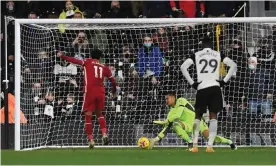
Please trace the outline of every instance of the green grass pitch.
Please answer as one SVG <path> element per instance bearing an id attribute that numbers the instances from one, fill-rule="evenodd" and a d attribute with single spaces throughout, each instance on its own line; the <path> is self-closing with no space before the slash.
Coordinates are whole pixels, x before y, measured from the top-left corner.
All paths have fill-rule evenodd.
<path id="1" fill-rule="evenodd" d="M 193 153 L 189 152 L 184 148 L 156 148 L 152 150 L 143 150 L 138 148 L 118 149 L 102 148 L 88 149 L 45 149 L 30 151 L 21 151 L 17 152 L 10 150 L 1 150 L 2 164 L 5 165 L 75 165 L 157 165 L 218 165 L 269 165 L 276 164 L 276 148 L 270 147 L 272 148 L 240 148 L 235 151 L 230 150 L 230 148 L 215 148 L 216 152 L 214 153 L 206 153 L 204 148 L 200 148 L 199 153 Z"/>

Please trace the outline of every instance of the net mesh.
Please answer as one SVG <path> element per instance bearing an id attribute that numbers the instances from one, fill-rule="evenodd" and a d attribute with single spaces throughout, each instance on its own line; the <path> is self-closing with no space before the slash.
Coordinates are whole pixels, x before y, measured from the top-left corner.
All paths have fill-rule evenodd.
<path id="1" fill-rule="evenodd" d="M 107 120 L 108 132 L 111 146 L 134 146 L 140 136 L 155 137 L 160 128 L 152 124 L 153 120 L 166 118 L 168 109 L 165 105 L 164 95 L 168 91 L 175 90 L 179 96 L 187 98 L 193 105 L 195 101 L 195 91 L 190 87 L 180 71 L 180 67 L 186 58 L 193 55 L 200 47 L 200 41 L 203 36 L 209 35 L 214 40 L 214 48 L 233 59 L 238 65 L 238 71 L 223 90 L 224 91 L 225 109 L 218 115 L 219 123 L 218 134 L 230 138 L 239 145 L 265 145 L 269 146 L 275 144 L 275 123 L 271 121 L 275 110 L 272 97 L 275 92 L 275 63 L 273 43 L 275 36 L 272 25 L 262 24 L 181 24 L 176 24 L 77 24 L 59 25 L 53 24 L 41 25 L 33 24 L 22 24 L 20 29 L 21 35 L 21 111 L 29 122 L 21 124 L 21 149 L 45 146 L 87 146 L 87 138 L 84 128 L 84 118 L 81 112 L 83 100 L 82 84 L 83 74 L 82 67 L 67 63 L 56 57 L 57 51 L 64 51 L 66 55 L 82 59 L 88 57 L 92 48 L 98 48 L 104 52 L 103 63 L 109 65 L 119 85 L 119 95 L 116 101 L 112 100 L 110 93 L 110 83 L 106 81 L 106 108 L 104 112 Z M 174 146 L 187 145 L 171 131 L 169 131 L 166 138 L 159 144 L 165 146 Z M 254 54 L 259 59 L 256 72 L 249 71 L 247 65 L 248 58 Z M 93 132 L 96 143 L 100 144 L 101 135 L 96 117 L 93 117 Z M 149 50 L 143 44 L 145 39 L 154 42 Z M 227 68 L 222 66 L 220 71 L 221 77 L 226 76 Z M 190 71 L 193 78 L 197 78 L 192 67 Z M 201 138 L 200 145 L 205 145 L 206 141 Z"/>

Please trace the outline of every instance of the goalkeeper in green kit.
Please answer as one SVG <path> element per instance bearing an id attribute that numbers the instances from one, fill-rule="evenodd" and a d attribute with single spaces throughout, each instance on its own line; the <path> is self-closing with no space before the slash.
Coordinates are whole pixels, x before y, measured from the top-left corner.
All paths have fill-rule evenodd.
<path id="1" fill-rule="evenodd" d="M 195 114 L 193 106 L 184 98 L 178 98 L 177 100 L 175 92 L 168 92 L 166 96 L 166 103 L 170 108 L 170 110 L 167 116 L 167 119 L 163 121 L 154 121 L 152 122 L 160 125 L 164 125 L 164 127 L 162 131 L 158 134 L 158 136 L 150 140 L 150 145 L 149 149 L 152 149 L 156 142 L 157 142 L 164 138 L 168 129 L 172 127 L 173 131 L 181 138 L 188 142 L 188 147 L 190 150 L 193 146 L 193 142 L 190 136 L 192 133 L 193 129 L 193 125 L 195 118 Z M 209 130 L 207 124 L 202 120 L 201 119 L 200 126 L 200 131 L 203 137 L 207 140 L 208 140 L 209 134 Z M 235 144 L 230 140 L 220 136 L 216 136 L 215 141 L 215 142 L 220 143 L 222 143 L 230 145 L 231 149 L 235 150 L 236 148 Z"/>

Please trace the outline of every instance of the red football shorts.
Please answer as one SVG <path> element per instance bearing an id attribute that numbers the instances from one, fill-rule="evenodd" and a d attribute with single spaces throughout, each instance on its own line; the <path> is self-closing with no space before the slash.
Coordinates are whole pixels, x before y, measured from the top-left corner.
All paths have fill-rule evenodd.
<path id="1" fill-rule="evenodd" d="M 94 92 L 90 93 L 84 93 L 83 109 L 81 110 L 86 111 L 92 112 L 96 110 L 100 110 L 100 111 L 104 110 L 105 100 L 105 94 L 103 93 L 97 93 Z"/>

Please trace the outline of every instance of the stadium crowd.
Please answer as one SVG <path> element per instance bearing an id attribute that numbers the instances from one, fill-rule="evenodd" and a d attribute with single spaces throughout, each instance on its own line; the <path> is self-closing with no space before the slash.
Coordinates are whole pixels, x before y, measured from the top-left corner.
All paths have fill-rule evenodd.
<path id="1" fill-rule="evenodd" d="M 108 117 L 122 120 L 141 121 L 146 113 L 159 118 L 164 114 L 165 107 L 160 105 L 165 91 L 175 88 L 179 89 L 179 94 L 185 95 L 189 98 L 193 98 L 194 92 L 190 88 L 180 72 L 179 68 L 187 56 L 192 56 L 200 47 L 200 40 L 202 36 L 207 34 L 214 39 L 214 47 L 232 58 L 238 65 L 238 71 L 228 86 L 225 87 L 225 109 L 222 114 L 228 116 L 234 116 L 239 110 L 243 111 L 247 108 L 255 116 L 262 114 L 270 118 L 274 114 L 276 94 L 276 75 L 275 68 L 276 64 L 274 56 L 276 38 L 276 26 L 272 27 L 272 35 L 263 37 L 259 44 L 260 49 L 252 55 L 257 58 L 251 58 L 244 45 L 245 41 L 239 37 L 244 28 L 241 24 L 233 24 L 221 25 L 221 34 L 218 42 L 216 38 L 217 25 L 204 24 L 200 25 L 184 25 L 134 29 L 128 28 L 117 29 L 108 28 L 104 30 L 88 29 L 82 31 L 69 29 L 64 25 L 60 24 L 52 31 L 54 38 L 47 39 L 48 31 L 43 35 L 31 38 L 32 33 L 36 33 L 35 27 L 24 25 L 22 29 L 22 41 L 33 40 L 25 43 L 22 49 L 22 110 L 26 109 L 27 119 L 36 120 L 40 118 L 29 118 L 33 116 L 46 116 L 47 121 L 54 117 L 64 120 L 78 117 L 82 103 L 82 68 L 62 61 L 55 56 L 58 49 L 69 55 L 82 59 L 88 57 L 91 49 L 96 48 L 100 49 L 104 54 L 103 62 L 109 65 L 119 85 L 117 90 L 121 97 L 113 102 L 107 89 L 107 109 L 109 113 Z M 240 1 L 205 1 L 193 1 L 103 1 L 51 1 L 47 2 L 41 1 L 12 1 L 2 2 L 2 11 L 1 44 L 4 48 L 4 16 L 9 16 L 17 18 L 46 18 L 67 19 L 100 18 L 170 18 L 183 17 L 187 18 L 204 17 L 232 17 L 238 10 L 244 2 Z M 9 92 L 14 94 L 14 26 L 12 21 L 8 23 L 8 66 Z M 1 48 L 1 68 L 2 78 L 4 78 L 4 49 Z M 54 114 L 45 113 L 45 109 L 50 107 L 54 109 Z M 242 12 L 236 16 L 244 16 Z M 50 49 L 46 48 L 46 44 L 50 45 Z M 252 68 L 257 69 L 252 73 Z M 31 43 L 43 43 L 36 45 Z M 222 70 L 222 75 L 226 72 Z M 107 83 L 107 88 L 111 87 Z"/>

